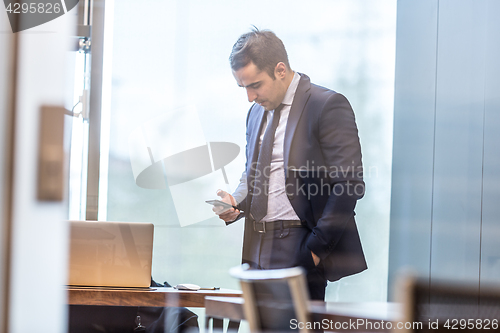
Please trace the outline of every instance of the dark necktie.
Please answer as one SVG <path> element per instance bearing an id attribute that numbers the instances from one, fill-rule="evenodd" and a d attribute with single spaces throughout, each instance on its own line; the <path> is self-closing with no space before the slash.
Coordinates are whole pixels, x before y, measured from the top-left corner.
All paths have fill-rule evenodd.
<path id="1" fill-rule="evenodd" d="M 250 209 L 250 213 L 254 220 L 258 222 L 267 214 L 268 202 L 269 177 L 270 173 L 270 166 L 272 158 L 272 153 L 275 133 L 279 123 L 281 110 L 285 106 L 281 103 L 275 110 L 272 118 L 272 122 L 270 126 L 267 126 L 260 149 L 257 164 L 256 166 L 251 168 L 254 170 L 254 177 L 252 177 L 252 181 L 249 187 L 253 192 L 253 194 Z"/>

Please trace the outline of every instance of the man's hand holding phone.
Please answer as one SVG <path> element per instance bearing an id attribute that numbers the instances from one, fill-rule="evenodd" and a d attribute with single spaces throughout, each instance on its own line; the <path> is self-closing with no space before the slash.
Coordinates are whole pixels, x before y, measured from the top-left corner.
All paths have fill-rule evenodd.
<path id="1" fill-rule="evenodd" d="M 234 208 L 238 204 L 232 195 L 220 189 L 216 192 L 222 202 L 230 205 L 231 207 L 227 206 L 217 205 L 217 203 L 214 203 L 214 207 L 212 209 L 219 217 L 221 219 L 225 221 L 225 222 L 229 222 L 233 221 L 237 218 L 240 213 L 241 212 L 237 209 Z"/>

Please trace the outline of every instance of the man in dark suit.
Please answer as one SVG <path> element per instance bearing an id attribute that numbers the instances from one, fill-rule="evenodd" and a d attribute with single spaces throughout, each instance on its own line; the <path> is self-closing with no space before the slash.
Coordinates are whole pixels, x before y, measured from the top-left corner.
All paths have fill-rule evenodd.
<path id="1" fill-rule="evenodd" d="M 291 70 L 283 43 L 273 32 L 255 29 L 239 38 L 233 47 L 230 59 L 233 74 L 239 86 L 246 89 L 249 102 L 254 102 L 247 115 L 246 152 L 247 164 L 237 190 L 232 195 L 221 190 L 217 193 L 222 200 L 239 208 L 224 211 L 219 206 L 213 209 L 228 225 L 244 216 L 245 224 L 242 261 L 257 269 L 273 269 L 300 266 L 306 269 L 309 292 L 312 299 L 324 299 L 327 280 L 332 281 L 360 272 L 367 268 L 354 217 L 355 204 L 364 194 L 364 187 L 360 145 L 353 110 L 345 97 L 331 90 L 312 84 L 307 76 Z"/>

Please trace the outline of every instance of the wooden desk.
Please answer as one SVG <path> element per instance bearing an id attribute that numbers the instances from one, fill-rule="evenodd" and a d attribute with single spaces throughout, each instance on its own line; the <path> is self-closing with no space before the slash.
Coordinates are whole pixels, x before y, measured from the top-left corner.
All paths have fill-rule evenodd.
<path id="1" fill-rule="evenodd" d="M 68 288 L 68 305 L 96 305 L 119 306 L 139 306 L 162 307 L 205 307 L 205 296 L 231 297 L 242 296 L 241 291 L 228 289 L 212 290 L 183 291 L 172 288 L 158 287 L 151 290 L 141 289 L 122 289 L 88 288 Z"/>
<path id="2" fill-rule="evenodd" d="M 350 323 L 355 322 L 359 319 L 363 320 L 364 326 L 357 329 L 364 331 L 369 331 L 370 325 L 376 328 L 382 321 L 386 322 L 397 322 L 401 317 L 401 307 L 399 304 L 382 302 L 362 302 L 358 303 L 348 302 L 332 302 L 310 301 L 309 306 L 311 317 L 311 321 L 323 323 L 324 319 L 328 321 L 329 325 L 334 325 L 332 330 L 337 331 L 354 331 Z M 243 306 L 243 298 L 239 297 L 225 297 L 227 298 L 207 296 L 205 299 L 205 306 L 207 310 L 207 316 L 222 318 L 229 318 L 230 320 L 237 321 L 244 319 Z M 390 329 L 373 329 L 373 331 L 382 332 L 389 332 Z M 338 321 L 340 327 L 334 327 Z M 383 326 L 387 328 L 387 324 Z"/>

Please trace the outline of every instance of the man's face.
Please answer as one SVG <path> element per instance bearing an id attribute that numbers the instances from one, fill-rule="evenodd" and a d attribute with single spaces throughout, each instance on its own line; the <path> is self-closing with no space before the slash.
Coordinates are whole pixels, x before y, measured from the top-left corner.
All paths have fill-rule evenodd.
<path id="1" fill-rule="evenodd" d="M 236 71 L 232 72 L 239 86 L 246 89 L 249 102 L 255 102 L 262 106 L 266 111 L 274 109 L 279 106 L 283 99 L 287 89 L 284 78 L 285 74 L 281 71 L 281 67 L 285 68 L 283 63 L 278 64 L 275 69 L 275 79 L 273 80 L 266 71 L 260 71 L 252 61 L 248 65 Z"/>

